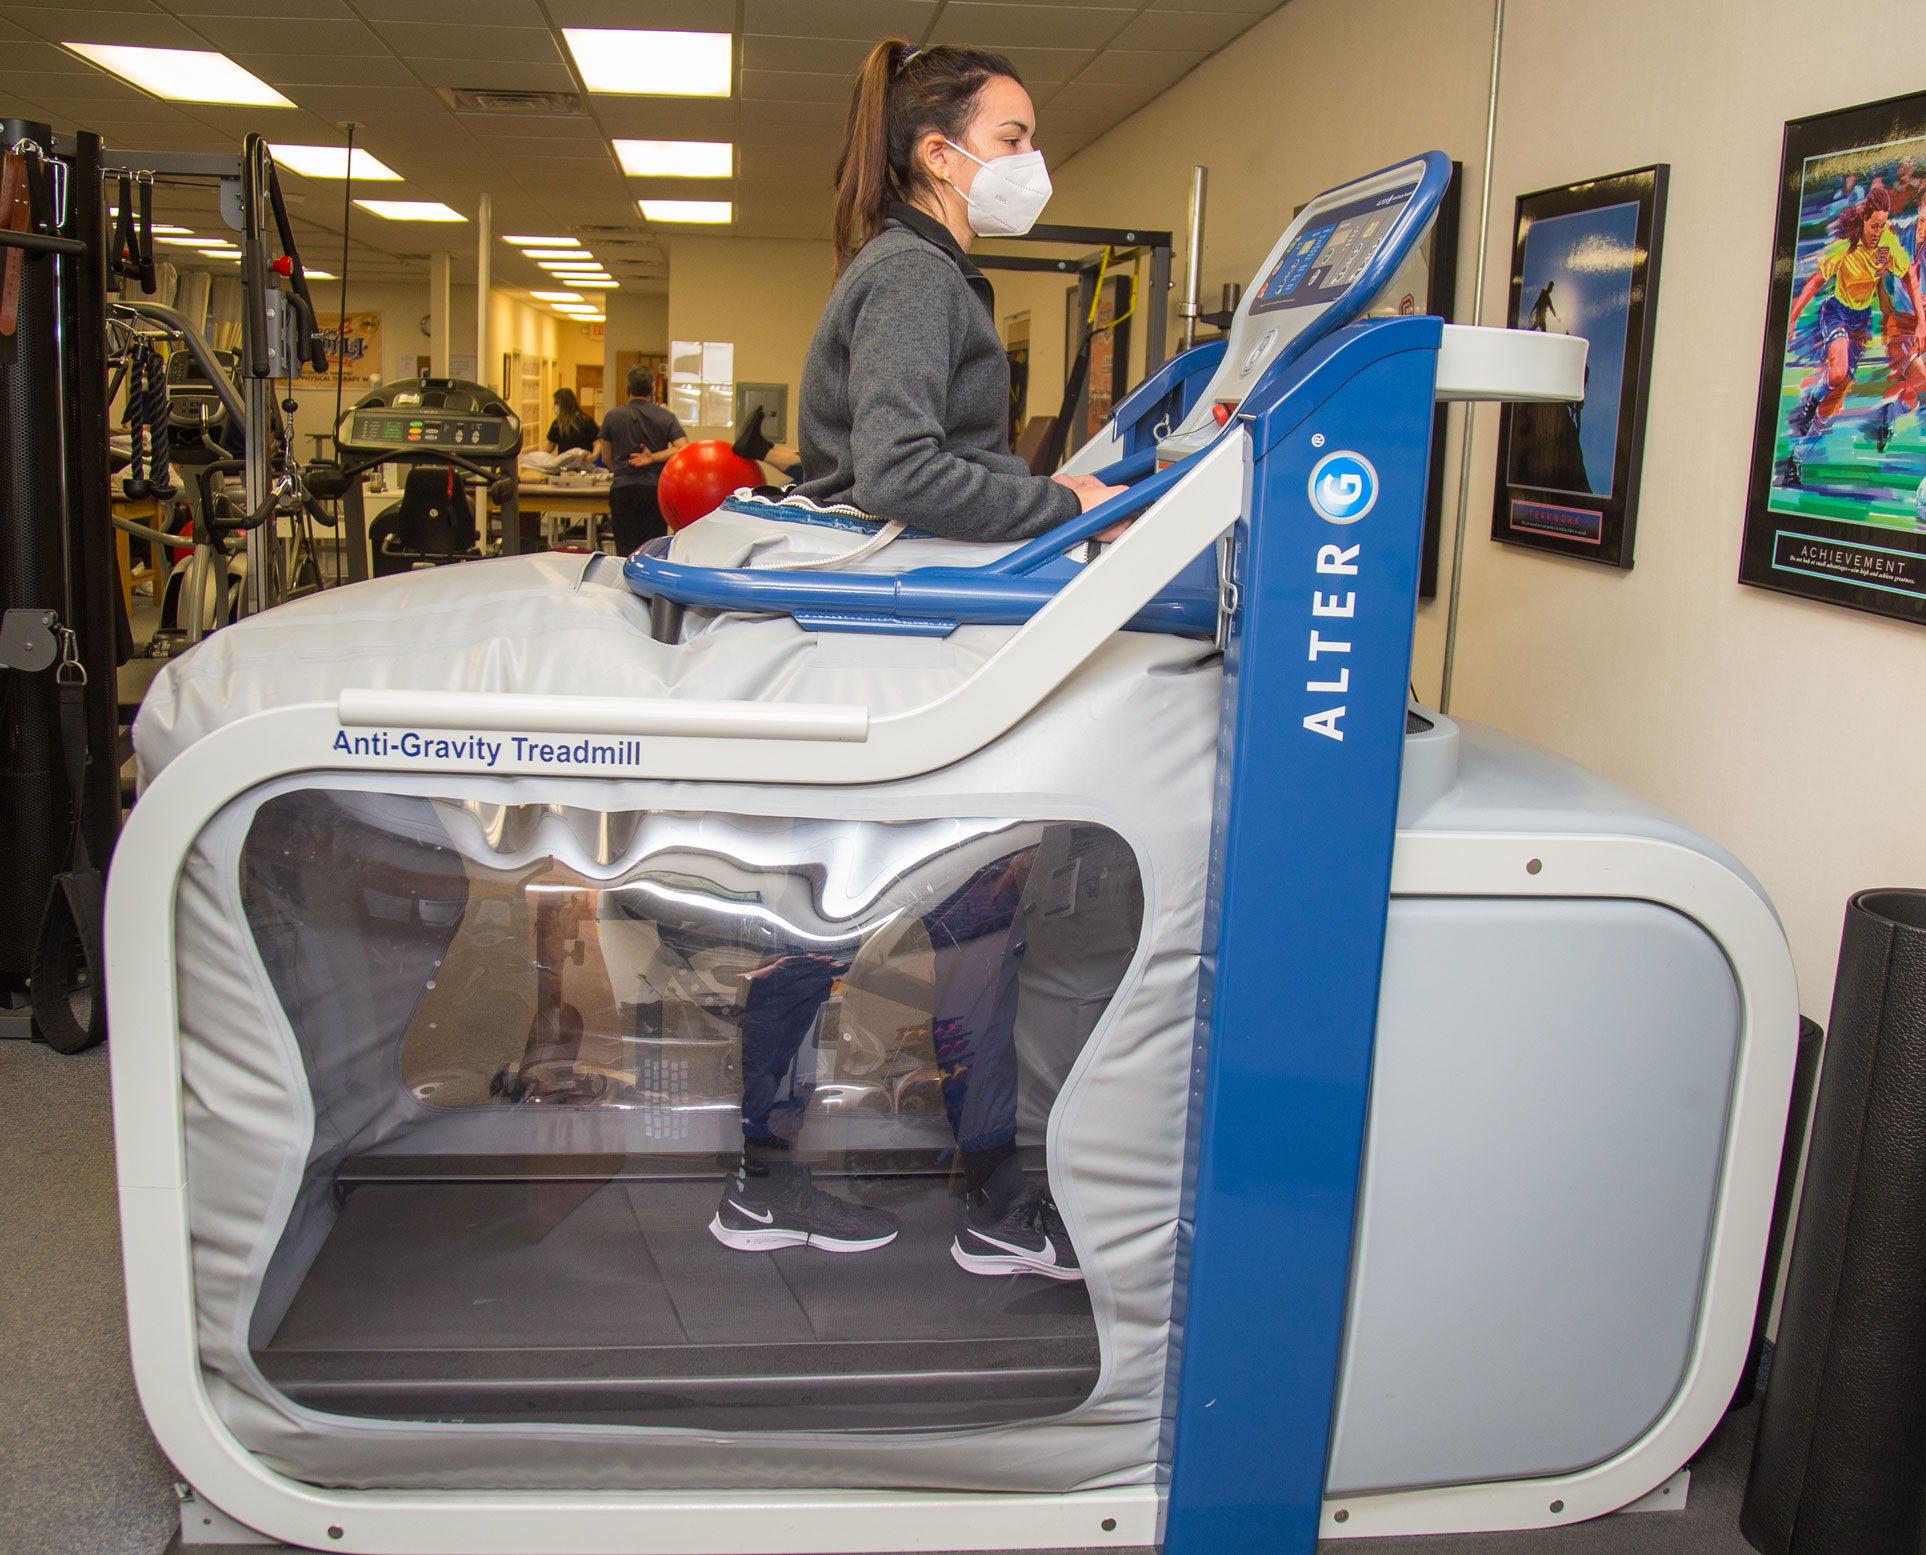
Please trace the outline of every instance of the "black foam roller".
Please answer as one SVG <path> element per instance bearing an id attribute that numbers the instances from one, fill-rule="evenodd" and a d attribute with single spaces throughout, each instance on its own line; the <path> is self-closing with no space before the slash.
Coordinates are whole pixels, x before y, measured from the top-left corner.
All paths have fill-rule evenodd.
<path id="1" fill-rule="evenodd" d="M 1876 890 L 1856 894 L 1848 904 L 1804 1187 L 1779 1333 L 1741 1519 L 1746 1539 L 1766 1555 L 1918 1555 L 1926 1541 L 1926 891 Z"/>

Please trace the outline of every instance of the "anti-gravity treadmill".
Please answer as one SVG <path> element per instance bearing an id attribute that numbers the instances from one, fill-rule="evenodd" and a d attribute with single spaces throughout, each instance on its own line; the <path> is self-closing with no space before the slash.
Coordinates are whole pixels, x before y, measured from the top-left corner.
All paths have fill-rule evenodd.
<path id="1" fill-rule="evenodd" d="M 1413 312 L 1448 163 L 1435 152 L 1319 195 L 1278 239 L 1226 336 L 1160 368 L 1073 463 L 1129 491 L 1038 541 L 994 547 L 881 532 L 874 516 L 749 493 L 636 557 L 514 556 L 379 579 L 250 618 L 169 665 L 136 726 L 144 789 L 121 842 L 107 905 L 117 1132 L 133 1355 L 144 1405 L 202 1520 L 324 1550 L 501 1552 L 878 1551 L 1120 1546 L 1311 1551 L 1319 1538 L 1549 1526 L 1619 1510 L 1670 1483 L 1722 1417 L 1751 1341 L 1796 1049 L 1796 995 L 1784 936 L 1758 884 L 1713 843 L 1553 753 L 1411 704 L 1407 688 L 1433 406 L 1443 399 L 1578 399 L 1582 340 L 1447 326 Z M 955 1261 L 964 1139 L 996 1135 L 1056 1201 L 1083 1280 L 973 1276 Z M 845 1200 L 895 1216 L 896 1239 L 864 1253 L 727 1248 L 710 1229 L 746 1144 Z"/>

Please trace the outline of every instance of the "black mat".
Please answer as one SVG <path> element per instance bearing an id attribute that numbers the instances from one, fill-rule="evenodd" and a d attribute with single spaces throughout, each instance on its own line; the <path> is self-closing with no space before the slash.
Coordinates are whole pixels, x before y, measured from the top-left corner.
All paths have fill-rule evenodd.
<path id="1" fill-rule="evenodd" d="M 332 1412 L 394 1418 L 654 1424 L 717 1429 L 892 1429 L 966 1425 L 1047 1416 L 1075 1406 L 1094 1388 L 1100 1356 L 1084 1287 L 1030 1276 L 990 1279 L 964 1273 L 949 1256 L 957 1209 L 944 1177 L 897 1176 L 835 1186 L 898 1217 L 902 1234 L 881 1250 L 841 1255 L 803 1247 L 748 1254 L 724 1248 L 708 1232 L 721 1180 L 384 1183 L 355 1188 L 272 1341 L 255 1355 L 265 1375 L 297 1401 Z"/>

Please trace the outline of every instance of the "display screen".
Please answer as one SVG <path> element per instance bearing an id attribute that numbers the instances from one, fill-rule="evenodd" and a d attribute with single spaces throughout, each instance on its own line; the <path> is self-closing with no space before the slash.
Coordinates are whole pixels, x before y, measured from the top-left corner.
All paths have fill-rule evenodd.
<path id="1" fill-rule="evenodd" d="M 1262 285 L 1252 304 L 1252 313 L 1330 302 L 1356 281 L 1382 246 L 1417 188 L 1416 182 L 1398 189 L 1366 197 L 1324 213 L 1288 247 Z"/>
<path id="2" fill-rule="evenodd" d="M 357 412 L 352 427 L 352 442 L 358 446 L 467 448 L 492 451 L 500 447 L 506 423 L 499 418 L 458 416 L 391 410 Z"/>

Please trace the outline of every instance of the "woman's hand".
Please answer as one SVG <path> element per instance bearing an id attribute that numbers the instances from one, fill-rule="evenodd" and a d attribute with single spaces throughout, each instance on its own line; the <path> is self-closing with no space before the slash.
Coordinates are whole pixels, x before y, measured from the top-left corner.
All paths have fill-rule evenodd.
<path id="1" fill-rule="evenodd" d="M 1057 474 L 1049 478 L 1075 492 L 1080 503 L 1080 512 L 1086 513 L 1103 502 L 1127 492 L 1127 487 L 1106 485 L 1093 476 L 1087 475 Z M 1134 520 L 1124 518 L 1095 537 L 1100 542 L 1108 543 L 1120 537 Z"/>

